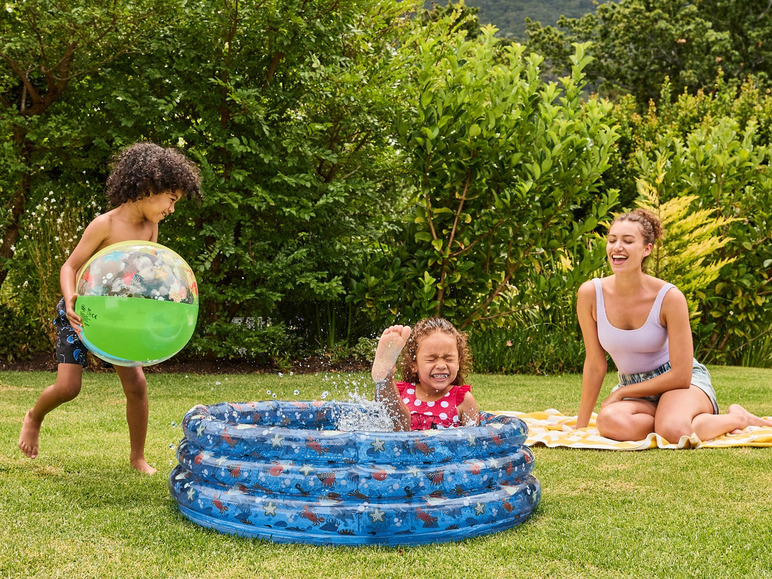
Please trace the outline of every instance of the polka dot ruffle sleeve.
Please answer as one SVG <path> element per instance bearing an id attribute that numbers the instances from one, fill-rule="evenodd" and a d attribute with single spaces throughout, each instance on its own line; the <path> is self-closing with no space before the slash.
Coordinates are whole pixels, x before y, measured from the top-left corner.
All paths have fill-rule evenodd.
<path id="1" fill-rule="evenodd" d="M 423 430 L 435 428 L 443 428 L 456 427 L 461 425 L 456 406 L 462 402 L 466 393 L 470 391 L 470 386 L 452 386 L 443 397 L 435 401 L 423 401 L 417 398 L 414 384 L 402 382 L 397 382 L 397 386 L 400 397 L 407 407 L 411 415 L 411 430 Z"/>

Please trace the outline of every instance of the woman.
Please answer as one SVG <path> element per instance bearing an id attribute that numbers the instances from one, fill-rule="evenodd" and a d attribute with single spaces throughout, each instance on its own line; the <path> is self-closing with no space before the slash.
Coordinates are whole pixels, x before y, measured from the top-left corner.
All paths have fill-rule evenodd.
<path id="1" fill-rule="evenodd" d="M 703 441 L 753 425 L 772 426 L 772 421 L 759 418 L 738 405 L 731 405 L 726 414 L 720 414 L 707 369 L 693 358 L 693 345 L 686 298 L 674 285 L 644 273 L 644 263 L 663 232 L 658 218 L 646 210 L 639 209 L 615 218 L 609 231 L 606 250 L 612 276 L 585 282 L 578 291 L 578 315 L 586 351 L 577 428 L 587 427 L 607 370 L 607 352 L 617 366 L 620 382 L 602 403 L 596 424 L 601 435 L 617 440 L 641 440 L 654 431 L 673 444 L 694 433 Z"/>

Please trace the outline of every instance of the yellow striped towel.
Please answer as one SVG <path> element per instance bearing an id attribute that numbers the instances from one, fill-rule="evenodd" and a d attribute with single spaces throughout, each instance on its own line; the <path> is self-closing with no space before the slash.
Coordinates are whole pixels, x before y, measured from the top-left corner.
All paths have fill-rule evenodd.
<path id="1" fill-rule="evenodd" d="M 668 449 L 739 447 L 743 446 L 758 447 L 772 447 L 772 427 L 749 427 L 737 434 L 726 434 L 707 441 L 702 441 L 694 434 L 682 437 L 677 444 L 670 443 L 659 435 L 652 433 L 642 440 L 634 441 L 618 441 L 600 436 L 595 421 L 597 416 L 594 412 L 587 428 L 575 429 L 577 416 L 567 416 L 554 409 L 549 409 L 542 412 L 527 413 L 511 411 L 498 411 L 493 413 L 509 416 L 515 416 L 523 420 L 529 428 L 529 435 L 525 444 L 529 446 L 543 445 L 549 447 L 565 447 L 587 449 L 628 450 L 642 450 L 658 448 Z"/>

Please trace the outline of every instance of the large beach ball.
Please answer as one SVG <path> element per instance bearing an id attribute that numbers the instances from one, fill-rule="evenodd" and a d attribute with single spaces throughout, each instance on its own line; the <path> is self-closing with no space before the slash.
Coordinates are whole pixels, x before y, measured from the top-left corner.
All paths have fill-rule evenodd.
<path id="1" fill-rule="evenodd" d="M 198 288 L 192 269 L 176 252 L 159 244 L 147 241 L 127 241 L 108 246 L 95 254 L 84 266 L 78 278 L 75 312 L 82 318 L 81 340 L 90 351 L 103 360 L 118 366 L 148 366 L 169 359 L 181 350 L 190 339 L 195 328 L 199 306 Z"/>

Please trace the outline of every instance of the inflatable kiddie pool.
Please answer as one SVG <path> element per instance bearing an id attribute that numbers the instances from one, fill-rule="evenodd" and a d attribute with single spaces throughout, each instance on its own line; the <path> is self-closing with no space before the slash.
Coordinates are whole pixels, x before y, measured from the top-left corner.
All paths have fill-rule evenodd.
<path id="1" fill-rule="evenodd" d="M 453 541 L 509 529 L 528 518 L 540 501 L 540 483 L 531 473 L 535 462 L 531 450 L 524 445 L 528 429 L 520 419 L 480 412 L 480 426 L 411 432 L 336 431 L 341 415 L 369 412 L 364 406 L 355 403 L 304 401 L 265 401 L 239 404 L 226 403 L 192 408 L 183 419 L 184 438 L 176 451 L 179 463 L 170 474 L 169 488 L 183 515 L 196 524 L 228 533 L 280 542 L 349 545 L 379 544 L 400 545 Z"/>

